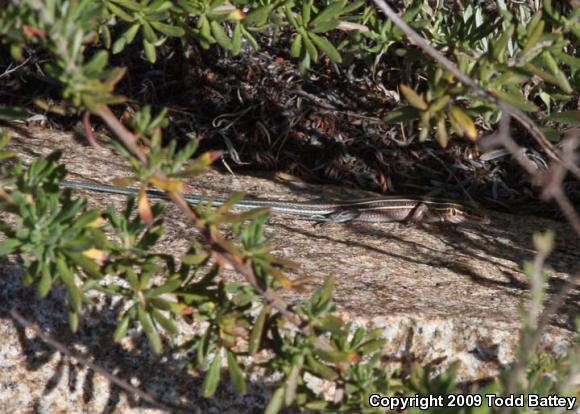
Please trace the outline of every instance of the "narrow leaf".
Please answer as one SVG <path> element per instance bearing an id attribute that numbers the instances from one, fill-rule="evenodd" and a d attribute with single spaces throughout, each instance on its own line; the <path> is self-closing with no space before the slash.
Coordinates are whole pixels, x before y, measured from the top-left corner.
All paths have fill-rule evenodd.
<path id="1" fill-rule="evenodd" d="M 463 134 L 473 141 L 477 139 L 477 130 L 470 116 L 463 111 L 460 107 L 453 105 L 450 108 L 450 114 L 461 130 Z"/>
<path id="2" fill-rule="evenodd" d="M 223 28 L 219 22 L 213 20 L 210 24 L 212 33 L 219 45 L 223 48 L 227 50 L 232 50 L 233 46 L 231 41 L 225 32 Z"/>
<path id="3" fill-rule="evenodd" d="M 423 110 L 427 110 L 428 106 L 424 99 L 416 93 L 413 89 L 406 85 L 402 84 L 400 86 L 401 91 L 409 103 L 416 108 Z"/>
<path id="4" fill-rule="evenodd" d="M 12 253 L 22 244 L 19 240 L 15 239 L 9 239 L 0 242 L 0 256 L 5 256 Z"/>
<path id="5" fill-rule="evenodd" d="M 516 27 L 512 24 L 508 28 L 500 37 L 497 42 L 493 45 L 492 50 L 492 59 L 501 62 L 505 61 L 504 53 L 513 34 Z"/>
<path id="6" fill-rule="evenodd" d="M 545 22 L 544 24 L 544 22 L 540 20 L 535 26 L 533 30 L 530 34 L 527 41 L 525 46 L 522 52 L 523 55 L 527 54 L 527 53 L 530 49 L 536 45 L 544 31 Z M 541 15 L 541 12 L 539 10 L 538 15 Z"/>
<path id="7" fill-rule="evenodd" d="M 296 34 L 292 42 L 291 47 L 291 56 L 297 58 L 301 55 L 300 54 L 302 47 L 302 35 L 298 34 Z"/>
<path id="8" fill-rule="evenodd" d="M 513 91 L 509 93 L 499 90 L 493 90 L 493 93 L 503 100 L 517 107 L 518 108 L 528 112 L 534 112 L 538 111 L 538 107 L 534 104 L 526 100 L 523 96 L 519 91 L 517 92 Z"/>
<path id="9" fill-rule="evenodd" d="M 114 334 L 113 338 L 116 343 L 120 342 L 126 335 L 128 328 L 130 320 L 130 317 L 128 313 L 127 313 L 119 323 L 116 328 Z"/>
<path id="10" fill-rule="evenodd" d="M 580 111 L 564 111 L 560 112 L 557 112 L 550 115 L 545 120 L 554 122 L 563 123 L 567 124 L 571 126 L 580 126 Z"/>
<path id="11" fill-rule="evenodd" d="M 85 67 L 85 73 L 89 76 L 93 76 L 100 73 L 108 64 L 108 52 L 104 50 L 100 50 L 93 56 L 89 62 Z"/>
<path id="12" fill-rule="evenodd" d="M 178 330 L 176 326 L 173 321 L 163 315 L 159 310 L 155 309 L 151 312 L 155 320 L 162 326 L 164 330 L 172 336 L 176 336 L 178 334 Z"/>
<path id="13" fill-rule="evenodd" d="M 242 35 L 241 26 L 242 26 L 240 22 L 237 22 L 235 26 L 235 27 L 232 39 L 232 51 L 234 55 L 238 55 L 240 53 L 241 49 Z"/>
<path id="14" fill-rule="evenodd" d="M 312 20 L 311 25 L 313 27 L 319 23 L 324 22 L 330 19 L 336 19 L 340 14 L 346 4 L 346 0 L 340 0 L 334 2 L 320 13 Z"/>
<path id="15" fill-rule="evenodd" d="M 235 391 L 239 394 L 245 395 L 247 391 L 247 388 L 244 376 L 234 353 L 229 350 L 227 352 L 228 369 L 230 377 L 234 386 Z"/>
<path id="16" fill-rule="evenodd" d="M 246 25 L 249 24 L 255 24 L 258 26 L 263 26 L 267 21 L 271 11 L 274 6 L 273 4 L 269 4 L 255 9 L 250 12 L 246 17 L 244 21 Z"/>
<path id="17" fill-rule="evenodd" d="M 221 356 L 221 347 L 216 352 L 216 353 L 204 380 L 202 387 L 202 393 L 203 397 L 208 398 L 212 397 L 216 390 L 220 380 Z"/>
<path id="18" fill-rule="evenodd" d="M 52 286 L 53 280 L 53 279 L 48 269 L 44 268 L 43 267 L 40 280 L 38 285 L 37 288 L 38 295 L 42 298 L 46 297 Z"/>
<path id="19" fill-rule="evenodd" d="M 445 124 L 445 120 L 443 117 L 438 120 L 437 127 L 437 140 L 441 146 L 442 148 L 446 148 L 448 143 L 449 138 L 446 125 Z"/>
<path id="20" fill-rule="evenodd" d="M 264 305 L 260 313 L 254 323 L 251 333 L 248 346 L 248 351 L 251 356 L 255 355 L 258 351 L 260 347 L 262 335 L 263 335 L 266 320 L 270 313 L 270 308 L 268 305 Z"/>
<path id="21" fill-rule="evenodd" d="M 147 337 L 149 341 L 150 345 L 152 349 L 155 354 L 161 354 L 162 348 L 161 339 L 158 332 L 153 323 L 150 315 L 142 306 L 138 306 L 137 309 L 138 318 Z"/>
<path id="22" fill-rule="evenodd" d="M 265 414 L 275 414 L 279 413 L 282 407 L 283 402 L 284 398 L 284 389 L 281 385 L 281 387 L 277 388 L 269 402 L 265 410 Z"/>
<path id="23" fill-rule="evenodd" d="M 311 32 L 309 36 L 316 45 L 332 60 L 337 63 L 341 63 L 342 59 L 339 53 L 335 47 L 326 39 L 316 34 Z"/>
<path id="24" fill-rule="evenodd" d="M 316 48 L 311 40 L 307 34 L 303 34 L 303 40 L 307 51 L 309 56 L 311 57 L 312 61 L 317 62 L 318 60 L 318 52 Z"/>
<path id="25" fill-rule="evenodd" d="M 156 63 L 156 53 L 155 46 L 149 42 L 145 39 L 143 39 L 143 47 L 148 61 L 152 63 Z"/>
<path id="26" fill-rule="evenodd" d="M 184 30 L 180 27 L 167 24 L 156 21 L 151 21 L 150 23 L 152 27 L 156 29 L 158 31 L 168 36 L 173 37 L 180 37 L 184 35 L 185 34 Z"/>

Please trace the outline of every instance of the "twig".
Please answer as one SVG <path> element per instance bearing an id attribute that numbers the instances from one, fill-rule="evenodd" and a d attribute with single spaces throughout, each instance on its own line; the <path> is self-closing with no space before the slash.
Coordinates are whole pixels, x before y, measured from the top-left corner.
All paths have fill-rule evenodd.
<path id="1" fill-rule="evenodd" d="M 90 359 L 71 350 L 63 344 L 55 339 L 45 332 L 37 325 L 29 321 L 25 318 L 13 307 L 9 312 L 12 318 L 24 327 L 29 328 L 34 331 L 36 335 L 59 352 L 71 358 L 76 360 L 83 365 L 102 375 L 108 380 L 132 395 L 136 395 L 156 408 L 162 409 L 171 412 L 192 412 L 186 407 L 170 404 L 160 402 L 150 394 L 132 385 L 126 381 L 119 378 L 100 366 L 91 361 Z"/>
<path id="2" fill-rule="evenodd" d="M 31 56 L 29 56 L 21 63 L 15 67 L 13 68 L 8 68 L 1 74 L 0 75 L 0 79 L 7 76 L 16 71 L 27 64 L 31 59 Z M 11 62 L 10 66 L 12 64 Z"/>

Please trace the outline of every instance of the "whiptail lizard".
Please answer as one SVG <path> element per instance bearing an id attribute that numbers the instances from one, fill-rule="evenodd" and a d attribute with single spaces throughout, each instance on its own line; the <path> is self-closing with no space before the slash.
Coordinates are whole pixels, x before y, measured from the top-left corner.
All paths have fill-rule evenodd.
<path id="1" fill-rule="evenodd" d="M 458 223 L 469 221 L 485 223 L 489 221 L 485 215 L 465 205 L 447 200 L 416 197 L 394 197 L 369 198 L 347 201 L 325 202 L 296 202 L 262 199 L 244 199 L 233 206 L 240 209 L 269 208 L 275 213 L 296 216 L 302 219 L 330 223 L 343 223 L 353 221 L 377 222 Z M 100 184 L 83 183 L 74 181 L 63 181 L 60 187 L 126 195 L 134 195 L 138 193 L 138 189 Z M 225 198 L 210 198 L 193 195 L 184 195 L 185 200 L 194 205 L 211 202 L 215 207 L 225 203 Z M 147 195 L 152 198 L 168 200 L 168 196 L 164 192 L 156 190 L 148 190 Z"/>

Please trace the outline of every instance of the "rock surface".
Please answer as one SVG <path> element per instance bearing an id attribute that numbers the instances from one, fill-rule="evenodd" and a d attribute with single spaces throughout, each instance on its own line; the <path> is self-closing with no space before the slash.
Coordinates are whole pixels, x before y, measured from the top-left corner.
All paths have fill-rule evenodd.
<path id="1" fill-rule="evenodd" d="M 564 224 L 539 218 L 491 213 L 491 224 L 482 225 L 417 227 L 397 224 L 359 224 L 313 227 L 312 223 L 279 216 L 271 219 L 266 233 L 272 237 L 273 253 L 299 263 L 295 276 L 310 275 L 305 291 L 288 294 L 288 301 L 294 301 L 308 294 L 328 276 L 335 276 L 335 300 L 343 318 L 368 327 L 381 327 L 387 340 L 385 351 L 395 366 L 415 361 L 421 364 L 429 364 L 438 372 L 457 360 L 460 380 L 482 379 L 496 374 L 499 367 L 512 360 L 520 324 L 519 310 L 530 294 L 527 278 L 520 270 L 523 262 L 534 258 L 531 240 L 534 231 L 553 229 L 556 233 L 557 248 L 548 261 L 551 270 L 548 291 L 553 295 L 580 262 L 579 242 Z M 74 335 L 68 331 L 66 313 L 62 306 L 63 292 L 56 290 L 45 300 L 37 299 L 33 290 L 21 287 L 21 269 L 5 258 L 0 264 L 0 311 L 0 412 L 68 412 L 152 413 L 160 411 L 134 401 L 104 378 L 62 356 L 10 318 L 6 311 L 14 307 L 72 348 L 93 356 L 96 363 L 167 401 L 186 404 L 194 412 L 260 412 L 268 398 L 268 380 L 255 374 L 248 397 L 237 397 L 226 383 L 211 400 L 202 399 L 199 391 L 202 380 L 186 369 L 187 355 L 156 360 L 146 350 L 145 340 L 135 331 L 133 345 L 121 346 L 112 344 L 114 321 L 112 304 L 104 303 L 89 315 L 84 315 L 82 331 Z M 11 148 L 27 161 L 60 148 L 71 179 L 107 183 L 111 178 L 130 175 L 127 165 L 103 140 L 101 148 L 95 149 L 69 134 L 38 130 L 14 130 Z M 245 191 L 248 195 L 293 200 L 344 196 L 344 190 L 292 185 L 254 176 L 234 176 L 214 171 L 190 183 L 193 191 L 216 197 L 234 191 Z M 579 310 L 577 290 L 576 299 L 569 301 L 553 320 L 542 340 L 542 348 L 556 353 L 564 352 L 574 334 L 573 321 Z M 165 252 L 184 253 L 197 234 L 174 207 L 166 209 L 168 230 L 159 247 Z M 94 206 L 123 205 L 123 196 L 85 193 Z M 192 327 L 183 326 L 182 337 L 186 338 Z M 226 272 L 225 278 L 240 279 L 235 274 Z"/>

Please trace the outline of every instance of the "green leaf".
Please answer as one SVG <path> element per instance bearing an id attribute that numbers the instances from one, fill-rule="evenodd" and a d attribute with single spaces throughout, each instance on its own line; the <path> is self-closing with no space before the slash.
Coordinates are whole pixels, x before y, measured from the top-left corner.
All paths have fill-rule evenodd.
<path id="1" fill-rule="evenodd" d="M 311 354 L 306 354 L 306 368 L 316 375 L 326 380 L 331 381 L 335 381 L 338 377 L 337 372 L 328 366 L 320 362 L 314 358 Z"/>
<path id="2" fill-rule="evenodd" d="M 56 260 L 56 265 L 59 275 L 60 279 L 64 282 L 67 287 L 75 287 L 74 278 L 74 274 L 68 266 L 64 257 L 59 254 Z"/>
<path id="3" fill-rule="evenodd" d="M 559 131 L 553 128 L 547 127 L 540 127 L 540 129 L 549 141 L 556 143 L 560 143 L 562 139 L 562 137 Z"/>
<path id="4" fill-rule="evenodd" d="M 69 311 L 68 315 L 69 317 L 69 326 L 72 332 L 76 332 L 78 331 L 79 323 L 79 313 L 75 312 Z"/>
<path id="5" fill-rule="evenodd" d="M 88 274 L 92 277 L 96 279 L 101 279 L 103 276 L 99 270 L 99 266 L 92 260 L 83 254 L 69 251 L 65 250 L 63 252 L 67 257 L 73 261 L 79 266 Z"/>
<path id="6" fill-rule="evenodd" d="M 140 27 L 140 26 L 137 22 L 131 26 L 117 39 L 113 45 L 112 53 L 117 54 L 121 52 L 125 47 L 125 46 L 133 41 Z"/>
<path id="7" fill-rule="evenodd" d="M 304 26 L 307 26 L 310 21 L 312 8 L 313 4 L 313 0 L 307 0 L 303 3 L 302 8 L 303 6 L 302 13 L 303 20 L 302 22 Z"/>
<path id="8" fill-rule="evenodd" d="M 496 43 L 493 44 L 492 49 L 492 58 L 493 60 L 502 62 L 506 60 L 505 59 L 504 53 L 513 34 L 516 27 L 512 24 L 505 30 Z"/>
<path id="9" fill-rule="evenodd" d="M 24 108 L 16 107 L 10 107 L 0 106 L 0 120 L 8 121 L 19 120 L 24 120 L 28 118 L 28 114 Z"/>
<path id="10" fill-rule="evenodd" d="M 142 24 L 143 35 L 145 40 L 152 44 L 155 44 L 160 40 L 151 26 L 147 21 L 143 21 Z"/>
<path id="11" fill-rule="evenodd" d="M 383 119 L 385 123 L 391 124 L 408 121 L 414 120 L 419 117 L 419 113 L 417 109 L 413 107 L 408 106 L 402 107 L 389 112 Z"/>
<path id="12" fill-rule="evenodd" d="M 170 334 L 171 336 L 175 336 L 178 334 L 178 330 L 176 326 L 172 320 L 164 316 L 159 310 L 155 309 L 152 310 L 152 315 L 155 320 L 162 326 L 164 330 Z"/>
<path id="13" fill-rule="evenodd" d="M 438 121 L 437 126 L 437 140 L 442 148 L 446 148 L 448 143 L 449 137 L 447 129 L 445 122 L 445 118 L 441 117 Z"/>
<path id="14" fill-rule="evenodd" d="M 132 16 L 124 11 L 123 9 L 115 5 L 113 2 L 110 1 L 105 4 L 107 4 L 107 8 L 112 11 L 115 15 L 128 22 L 132 22 L 134 20 Z"/>
<path id="15" fill-rule="evenodd" d="M 256 319 L 252 328 L 251 334 L 249 340 L 248 351 L 251 356 L 255 355 L 258 351 L 260 346 L 266 320 L 271 311 L 269 306 L 264 305 L 260 313 Z"/>
<path id="16" fill-rule="evenodd" d="M 152 63 L 156 63 L 156 53 L 155 46 L 148 41 L 144 38 L 143 41 L 143 47 L 148 61 Z"/>
<path id="17" fill-rule="evenodd" d="M 150 21 L 151 26 L 157 30 L 158 31 L 168 36 L 173 37 L 180 37 L 184 35 L 185 31 L 180 27 L 167 24 L 156 21 Z"/>
<path id="18" fill-rule="evenodd" d="M 229 350 L 227 350 L 227 357 L 229 374 L 233 384 L 235 390 L 238 394 L 245 395 L 247 391 L 247 388 L 243 373 L 237 361 L 235 354 Z"/>
<path id="19" fill-rule="evenodd" d="M 292 3 L 289 2 L 285 4 L 284 11 L 288 20 L 295 29 L 299 29 L 300 25 L 297 21 L 292 10 Z"/>
<path id="20" fill-rule="evenodd" d="M 346 4 L 346 0 L 340 0 L 335 2 L 325 9 L 314 18 L 311 23 L 311 28 L 323 22 L 327 21 L 331 19 L 337 19 L 341 12 L 344 8 Z"/>
<path id="21" fill-rule="evenodd" d="M 0 150 L 7 146 L 10 141 L 12 137 L 10 133 L 6 132 L 2 132 L 1 134 L 0 132 Z"/>
<path id="22" fill-rule="evenodd" d="M 292 42 L 291 49 L 291 56 L 297 58 L 301 55 L 300 54 L 302 47 L 302 35 L 297 33 L 294 38 Z"/>
<path id="23" fill-rule="evenodd" d="M 315 34 L 311 32 L 309 36 L 316 45 L 332 60 L 337 63 L 341 63 L 342 59 L 339 53 L 335 47 L 326 39 Z"/>
<path id="24" fill-rule="evenodd" d="M 91 77 L 100 74 L 107 65 L 108 63 L 108 52 L 104 50 L 101 50 L 96 53 L 85 67 L 85 73 Z"/>
<path id="25" fill-rule="evenodd" d="M 95 222 L 100 216 L 100 212 L 97 210 L 90 210 L 85 212 L 76 218 L 72 226 L 74 228 L 81 228 L 85 227 L 91 223 Z M 81 201 L 80 207 L 84 207 L 85 203 Z M 63 221 L 62 217 L 60 221 Z"/>
<path id="26" fill-rule="evenodd" d="M 365 5 L 367 1 L 363 0 L 358 0 L 346 6 L 342 11 L 343 14 L 349 13 Z"/>
<path id="27" fill-rule="evenodd" d="M 214 20 L 210 22 L 211 31 L 217 42 L 221 47 L 227 50 L 232 50 L 233 48 L 232 42 L 225 32 L 223 28 L 219 22 Z"/>
<path id="28" fill-rule="evenodd" d="M 403 94 L 409 103 L 416 108 L 425 111 L 428 107 L 428 106 L 424 99 L 420 96 L 411 88 L 405 84 L 401 84 L 400 89 Z"/>
<path id="29" fill-rule="evenodd" d="M 311 28 L 310 33 L 325 33 L 335 29 L 340 24 L 340 20 L 326 20 L 328 21 L 321 22 L 317 24 Z"/>
<path id="30" fill-rule="evenodd" d="M 435 114 L 440 111 L 447 105 L 451 98 L 449 95 L 445 95 L 437 99 L 429 105 L 429 109 L 428 109 L 430 113 Z"/>
<path id="31" fill-rule="evenodd" d="M 492 90 L 493 93 L 501 99 L 509 103 L 522 110 L 529 112 L 534 112 L 538 111 L 537 106 L 530 102 L 525 99 L 522 94 L 518 91 L 513 91 L 509 93 L 499 90 Z"/>
<path id="32" fill-rule="evenodd" d="M 108 27 L 106 26 L 102 26 L 100 30 L 101 35 L 104 47 L 107 49 L 111 49 L 112 38 L 111 33 Z"/>
<path id="33" fill-rule="evenodd" d="M 300 362 L 293 363 L 290 372 L 287 377 L 285 382 L 284 403 L 286 406 L 290 406 L 294 402 L 296 395 L 296 390 L 298 386 L 298 380 L 303 363 L 301 359 Z"/>
<path id="34" fill-rule="evenodd" d="M 74 285 L 68 286 L 68 290 L 69 305 L 71 309 L 74 313 L 80 314 L 82 307 L 82 293 L 80 289 Z"/>
<path id="35" fill-rule="evenodd" d="M 248 32 L 244 25 L 241 25 L 241 29 L 244 36 L 250 44 L 255 51 L 257 51 L 260 49 L 258 44 L 254 37 L 252 36 L 250 32 Z"/>
<path id="36" fill-rule="evenodd" d="M 557 112 L 552 114 L 544 119 L 545 121 L 549 121 L 567 124 L 573 126 L 580 126 L 580 111 L 563 111 L 561 112 Z"/>
<path id="37" fill-rule="evenodd" d="M 520 69 L 516 68 L 511 68 L 493 80 L 493 85 L 497 85 L 499 88 L 503 85 L 510 84 L 515 84 L 519 85 L 520 84 L 528 81 L 531 77 L 526 72 Z"/>
<path id="38" fill-rule="evenodd" d="M 310 67 L 311 62 L 311 58 L 309 53 L 303 53 L 302 55 L 302 59 L 300 59 L 299 64 L 299 69 L 300 73 L 305 74 L 307 73 Z"/>
<path id="39" fill-rule="evenodd" d="M 203 397 L 208 398 L 212 397 L 216 390 L 220 380 L 221 356 L 221 347 L 216 352 L 213 360 L 208 371 L 207 372 L 203 382 L 202 389 L 202 393 Z"/>
<path id="40" fill-rule="evenodd" d="M 566 76 L 558 66 L 557 62 L 556 62 L 551 53 L 546 51 L 542 55 L 542 56 L 552 74 L 555 76 L 557 85 L 566 93 L 571 94 L 573 90 L 570 85 Z"/>
<path id="41" fill-rule="evenodd" d="M 386 341 L 383 339 L 376 339 L 368 341 L 367 342 L 360 346 L 359 351 L 365 356 L 380 350 L 382 348 Z"/>
<path id="42" fill-rule="evenodd" d="M 281 386 L 275 390 L 265 410 L 265 414 L 275 414 L 279 413 L 282 407 L 283 402 L 284 398 L 284 388 Z"/>
<path id="43" fill-rule="evenodd" d="M 571 68 L 576 70 L 580 70 L 580 58 L 573 56 L 567 54 L 561 51 L 556 51 L 558 52 L 552 52 L 552 54 L 555 58 L 571 67 Z"/>
<path id="44" fill-rule="evenodd" d="M 269 4 L 264 6 L 256 8 L 249 13 L 244 20 L 245 24 L 249 25 L 250 24 L 255 24 L 258 26 L 263 26 L 267 21 L 271 11 L 275 4 Z"/>
<path id="45" fill-rule="evenodd" d="M 476 127 L 473 121 L 470 116 L 466 113 L 458 106 L 452 105 L 449 112 L 451 117 L 459 127 L 464 135 L 472 140 L 476 140 L 478 135 Z"/>
<path id="46" fill-rule="evenodd" d="M 41 276 L 37 289 L 37 291 L 40 297 L 43 298 L 48 294 L 52 286 L 53 280 L 49 270 L 46 267 L 42 269 Z"/>
<path id="47" fill-rule="evenodd" d="M 202 37 L 213 43 L 214 39 L 211 35 L 211 31 L 210 24 L 209 20 L 205 14 L 199 18 L 198 26 Z"/>
<path id="48" fill-rule="evenodd" d="M 129 325 L 130 319 L 131 319 L 129 314 L 127 311 L 127 313 L 119 323 L 116 328 L 114 334 L 113 338 L 116 343 L 120 342 L 126 335 Z"/>
<path id="49" fill-rule="evenodd" d="M 137 311 L 138 318 L 147 337 L 149 342 L 152 349 L 155 354 L 160 354 L 162 350 L 161 337 L 160 339 L 159 333 L 152 322 L 151 315 L 145 310 L 143 306 L 139 305 L 138 304 Z"/>
<path id="50" fill-rule="evenodd" d="M 317 62 L 318 60 L 318 52 L 312 41 L 310 40 L 309 35 L 311 35 L 311 33 L 309 34 L 303 34 L 303 40 L 307 51 L 309 56 L 311 57 L 312 61 Z"/>
<path id="51" fill-rule="evenodd" d="M 151 298 L 159 296 L 164 294 L 173 292 L 180 287 L 182 282 L 179 278 L 174 278 L 176 279 L 169 280 L 162 285 L 152 289 L 148 290 L 145 294 L 145 298 Z"/>
<path id="52" fill-rule="evenodd" d="M 313 302 L 316 302 L 317 305 L 322 306 L 326 304 L 332 300 L 332 292 L 335 282 L 335 278 L 331 276 L 327 278 L 324 282 L 323 286 L 322 286 L 316 290 L 313 296 Z"/>
<path id="53" fill-rule="evenodd" d="M 539 20 L 535 26 L 530 25 L 529 27 L 534 27 L 529 36 L 525 46 L 522 52 L 523 55 L 527 54 L 528 51 L 537 44 L 544 31 L 545 22 Z M 536 16 L 541 16 L 541 11 L 538 11 Z"/>
<path id="54" fill-rule="evenodd" d="M 18 247 L 22 245 L 21 241 L 17 239 L 9 239 L 0 242 L 0 256 L 5 256 L 14 252 Z"/>
<path id="55" fill-rule="evenodd" d="M 241 28 L 242 24 L 240 22 L 236 22 L 232 39 L 232 51 L 234 55 L 238 55 L 239 54 L 241 50 L 242 34 Z"/>

